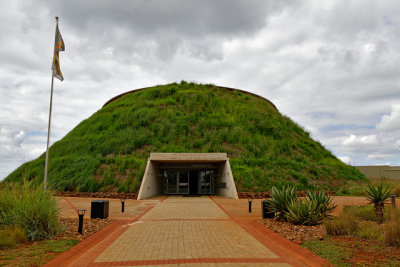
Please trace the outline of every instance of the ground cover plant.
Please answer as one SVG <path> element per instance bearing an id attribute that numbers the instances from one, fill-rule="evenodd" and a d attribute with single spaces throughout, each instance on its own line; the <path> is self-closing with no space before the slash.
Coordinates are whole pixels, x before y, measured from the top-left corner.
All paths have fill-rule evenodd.
<path id="1" fill-rule="evenodd" d="M 274 105 L 265 99 L 239 91 L 209 85 L 181 82 L 146 89 L 127 94 L 108 104 L 77 126 L 63 138 L 51 146 L 48 179 L 50 187 L 62 191 L 85 191 L 89 192 L 102 191 L 137 192 L 139 188 L 150 152 L 227 152 L 238 191 L 251 191 L 258 192 L 272 186 L 281 187 L 286 185 L 295 184 L 299 190 L 314 189 L 334 190 L 350 181 L 364 181 L 365 177 L 355 168 L 344 164 L 318 142 L 313 140 L 307 131 L 279 112 Z M 28 179 L 40 182 L 43 178 L 44 154 L 38 158 L 23 165 L 8 176 L 4 181 L 17 182 L 25 175 Z"/>
<path id="2" fill-rule="evenodd" d="M 50 237 L 56 234 L 60 231 L 58 220 L 59 213 L 56 202 L 52 195 L 52 192 L 43 192 L 43 187 L 39 186 L 35 186 L 33 182 L 25 182 L 22 184 L 8 184 L 3 186 L 0 190 L 0 248 L 11 247 L 17 243 L 23 242 L 27 240 L 32 241 Z"/>

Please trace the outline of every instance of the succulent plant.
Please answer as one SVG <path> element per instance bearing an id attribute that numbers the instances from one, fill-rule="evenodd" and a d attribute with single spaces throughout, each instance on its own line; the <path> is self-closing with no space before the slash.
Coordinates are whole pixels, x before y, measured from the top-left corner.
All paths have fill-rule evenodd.
<path id="1" fill-rule="evenodd" d="M 384 206 L 385 202 L 390 196 L 391 191 L 391 187 L 386 184 L 382 183 L 376 186 L 368 185 L 368 187 L 366 190 L 367 194 L 367 200 L 372 204 L 374 204 L 374 211 L 379 223 L 382 223 L 383 221 Z"/>

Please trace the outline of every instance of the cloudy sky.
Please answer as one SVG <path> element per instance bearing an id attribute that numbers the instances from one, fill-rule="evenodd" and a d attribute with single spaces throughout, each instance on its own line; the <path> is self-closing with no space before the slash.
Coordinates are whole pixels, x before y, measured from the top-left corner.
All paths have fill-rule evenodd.
<path id="1" fill-rule="evenodd" d="M 259 94 L 271 100 L 280 111 L 304 127 L 319 141 L 345 162 L 355 165 L 368 165 L 383 164 L 400 165 L 400 15 L 400 1 L 352 0 L 315 1 L 233 0 L 110 0 L 70 1 L 50 0 L 1 0 L 0 14 L 0 181 L 21 164 L 35 158 L 45 151 L 51 75 L 52 48 L 54 40 L 55 16 L 61 17 L 59 27 L 66 45 L 66 51 L 60 54 L 64 83 L 55 79 L 53 118 L 51 142 L 59 140 L 81 121 L 95 112 L 110 98 L 120 93 L 137 88 L 186 80 L 238 88 Z"/>

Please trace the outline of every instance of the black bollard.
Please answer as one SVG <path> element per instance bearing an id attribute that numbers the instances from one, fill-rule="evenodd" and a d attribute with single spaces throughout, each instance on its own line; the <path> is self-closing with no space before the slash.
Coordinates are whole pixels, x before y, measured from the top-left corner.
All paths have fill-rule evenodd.
<path id="1" fill-rule="evenodd" d="M 252 199 L 248 199 L 249 207 L 249 213 L 253 212 L 252 211 Z"/>
<path id="2" fill-rule="evenodd" d="M 78 228 L 78 233 L 82 234 L 83 230 L 83 223 L 84 215 L 86 210 L 84 209 L 79 209 L 77 210 L 79 219 Z"/>
<path id="3" fill-rule="evenodd" d="M 125 199 L 120 199 L 121 201 L 121 212 L 124 213 Z"/>

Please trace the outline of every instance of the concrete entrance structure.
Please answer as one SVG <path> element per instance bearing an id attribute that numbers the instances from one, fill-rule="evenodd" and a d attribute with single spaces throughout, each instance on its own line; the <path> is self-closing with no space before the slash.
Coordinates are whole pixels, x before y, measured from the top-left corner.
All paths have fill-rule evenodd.
<path id="1" fill-rule="evenodd" d="M 164 171 L 169 169 L 180 170 L 185 170 L 187 173 L 186 181 L 182 183 L 177 182 L 177 190 L 174 194 L 187 194 L 191 193 L 189 190 L 189 170 L 196 170 L 200 172 L 202 170 L 212 170 L 213 178 L 210 182 L 211 194 L 215 194 L 231 198 L 237 199 L 238 197 L 228 157 L 226 153 L 150 153 L 138 196 L 138 200 L 147 198 L 164 193 L 165 191 L 165 185 L 163 186 L 163 179 Z M 183 191 L 179 191 L 179 186 L 183 185 Z M 200 194 L 203 192 L 199 189 Z"/>

